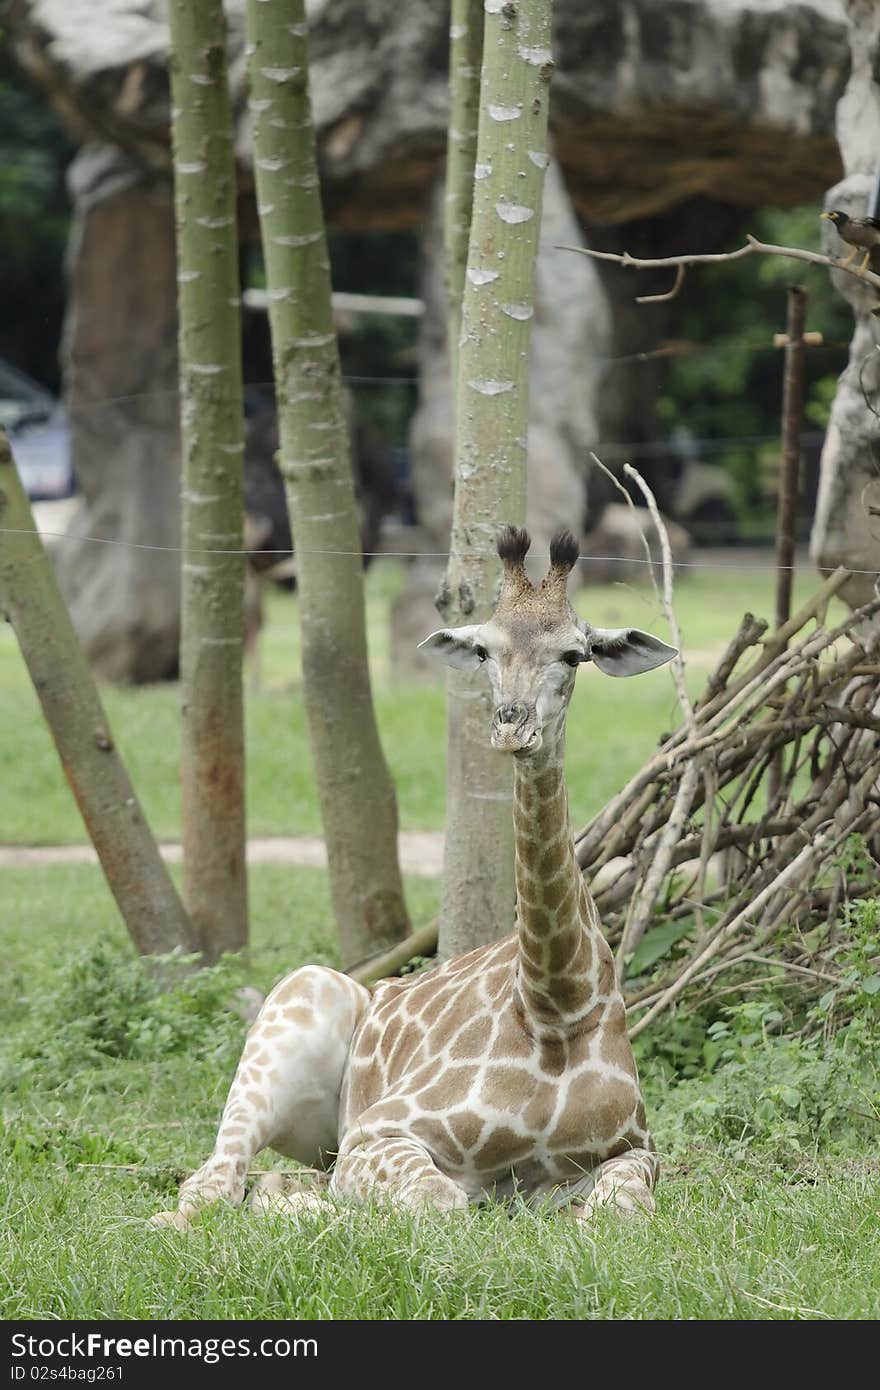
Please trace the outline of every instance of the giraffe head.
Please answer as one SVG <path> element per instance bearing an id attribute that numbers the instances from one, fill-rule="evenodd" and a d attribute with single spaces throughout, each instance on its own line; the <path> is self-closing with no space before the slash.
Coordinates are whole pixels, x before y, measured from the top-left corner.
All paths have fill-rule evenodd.
<path id="1" fill-rule="evenodd" d="M 573 690 L 577 667 L 588 660 L 611 676 L 630 676 L 652 669 L 674 658 L 677 650 L 652 635 L 633 628 L 609 630 L 594 628 L 577 617 L 567 598 L 567 579 L 578 557 L 578 544 L 569 530 L 558 531 L 551 542 L 549 571 L 538 586 L 533 585 L 523 565 L 531 542 L 526 531 L 507 526 L 498 539 L 498 552 L 504 566 L 497 609 L 486 623 L 436 631 L 419 645 L 450 665 L 465 670 L 484 670 L 489 680 L 493 702 L 491 741 L 494 748 L 522 756 L 537 752 L 548 729 L 561 725 Z"/>

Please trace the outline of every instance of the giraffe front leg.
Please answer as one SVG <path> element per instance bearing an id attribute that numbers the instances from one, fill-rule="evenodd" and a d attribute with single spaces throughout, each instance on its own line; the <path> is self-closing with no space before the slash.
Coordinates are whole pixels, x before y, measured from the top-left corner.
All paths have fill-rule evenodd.
<path id="1" fill-rule="evenodd" d="M 645 1149 L 632 1149 L 601 1164 L 596 1172 L 594 1186 L 583 1203 L 573 1204 L 572 1211 L 578 1220 L 589 1221 L 599 1206 L 612 1206 L 625 1218 L 641 1213 L 652 1214 L 656 1208 L 652 1193 L 659 1171 L 659 1164 L 656 1154 Z"/>
<path id="2" fill-rule="evenodd" d="M 243 1198 L 246 1173 L 255 1155 L 267 1146 L 312 1167 L 327 1168 L 337 1147 L 339 1095 L 352 1037 L 369 999 L 368 991 L 347 977 L 324 967 L 308 966 L 289 975 L 269 994 L 248 1036 L 223 1112 L 213 1154 L 180 1188 L 177 1210 L 156 1213 L 152 1223 L 185 1229 L 199 1210 L 221 1198 L 238 1206 Z"/>
<path id="3" fill-rule="evenodd" d="M 331 1193 L 363 1200 L 385 1196 L 417 1214 L 429 1209 L 444 1211 L 461 1210 L 469 1205 L 468 1195 L 460 1185 L 439 1170 L 423 1144 L 405 1135 L 362 1140 L 347 1147 L 343 1144 L 330 1185 Z"/>

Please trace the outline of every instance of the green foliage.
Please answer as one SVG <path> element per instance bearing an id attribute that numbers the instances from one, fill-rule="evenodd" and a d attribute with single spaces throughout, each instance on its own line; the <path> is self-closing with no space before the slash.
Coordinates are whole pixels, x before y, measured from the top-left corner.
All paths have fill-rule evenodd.
<path id="1" fill-rule="evenodd" d="M 842 982 L 818 996 L 814 979 L 796 995 L 783 988 L 787 972 L 776 969 L 777 983 L 755 994 L 746 980 L 726 1004 L 709 1003 L 699 1010 L 683 1009 L 638 1039 L 635 1048 L 648 1088 L 661 1091 L 665 1150 L 680 1158 L 696 1147 L 711 1148 L 739 1160 L 746 1151 L 758 1153 L 787 1169 L 821 1154 L 846 1154 L 876 1139 L 880 1116 L 880 972 L 880 899 L 848 904 L 836 929 L 841 942 L 832 960 Z"/>
<path id="2" fill-rule="evenodd" d="M 845 366 L 852 325 L 850 309 L 835 291 L 825 268 L 798 265 L 782 258 L 758 257 L 693 270 L 685 293 L 679 336 L 684 343 L 699 345 L 699 349 L 673 357 L 657 413 L 669 430 L 684 427 L 697 438 L 709 441 L 706 460 L 722 465 L 737 480 L 741 508 L 772 526 L 773 461 L 780 424 L 783 354 L 772 345 L 773 335 L 785 328 L 787 285 L 800 282 L 808 292 L 807 329 L 822 331 L 824 342 L 806 353 L 806 418 L 812 426 L 825 429 L 840 370 Z M 743 228 L 768 243 L 820 250 L 818 207 L 811 204 L 787 209 L 762 209 L 751 215 Z M 773 441 L 768 452 L 757 443 L 762 437 Z"/>
<path id="3" fill-rule="evenodd" d="M 143 1148 L 114 1138 L 108 1131 L 99 1131 L 63 1118 L 56 1119 L 30 1114 L 24 1118 L 16 1117 L 15 1122 L 0 1120 L 0 1161 L 33 1169 L 43 1164 L 75 1169 L 78 1165 L 141 1164 L 146 1160 Z"/>
<path id="4" fill-rule="evenodd" d="M 877 1067 L 877 1033 L 860 1022 L 832 1042 L 772 1036 L 784 1017 L 771 998 L 741 1002 L 724 1010 L 724 1016 L 703 1030 L 702 1073 L 668 1088 L 659 1107 L 661 1149 L 674 1159 L 693 1158 L 695 1151 L 713 1151 L 739 1161 L 749 1153 L 788 1171 L 827 1155 L 843 1156 L 860 1150 L 876 1138 L 880 1115 L 876 1102 L 880 1077 Z M 660 1081 L 649 1065 L 646 1069 L 646 1088 Z M 690 1043 L 697 1042 L 698 1020 L 691 1020 Z M 665 1048 L 667 1062 L 672 1049 Z"/>
<path id="5" fill-rule="evenodd" d="M 267 597 L 266 624 L 261 636 L 262 689 L 246 698 L 248 824 L 250 835 L 321 834 L 300 683 L 298 596 L 272 592 Z M 443 678 L 391 680 L 388 606 L 408 574 L 401 563 L 378 561 L 366 575 L 368 634 L 372 681 L 380 729 L 396 783 L 401 825 L 406 830 L 442 829 L 445 817 L 445 691 Z M 674 727 L 679 715 L 667 667 L 627 683 L 625 693 L 615 681 L 582 666 L 568 718 L 566 769 L 574 824 L 583 825 L 655 751 L 660 731 Z M 10 627 L 0 624 L 0 824 L 7 844 L 82 843 L 84 830 Z M 154 833 L 164 839 L 179 836 L 179 692 L 171 684 L 132 688 L 110 687 L 102 691 L 111 727 Z M 676 609 L 685 637 L 689 684 L 696 694 L 746 609 L 765 616 L 773 611 L 773 572 L 740 571 L 734 584 L 728 571 L 682 572 L 676 586 Z M 597 626 L 635 625 L 666 635 L 664 624 L 648 586 L 592 585 L 574 598 L 578 610 Z M 795 577 L 794 604 L 801 604 L 816 587 L 809 572 Z"/>
<path id="6" fill-rule="evenodd" d="M 58 389 L 58 348 L 64 299 L 63 262 L 69 215 L 63 175 L 73 150 L 46 102 L 14 64 L 8 39 L 0 26 L 0 243 L 3 249 L 3 274 L 0 291 L 0 355 L 53 389 Z"/>
<path id="7" fill-rule="evenodd" d="M 841 1019 L 848 1020 L 854 1016 L 867 1026 L 873 1024 L 880 1035 L 880 899 L 866 899 L 849 902 L 845 905 L 839 927 L 841 941 L 834 953 L 834 963 L 841 976 L 840 984 L 825 991 L 815 1005 L 811 1016 L 822 1020 L 827 1033 Z"/>
<path id="8" fill-rule="evenodd" d="M 673 946 L 679 943 L 693 928 L 693 921 L 687 918 L 679 921 L 670 921 L 654 927 L 643 937 L 633 955 L 629 967 L 629 976 L 633 979 L 648 971 L 660 960 L 667 956 Z"/>
<path id="9" fill-rule="evenodd" d="M 242 1018 L 231 1009 L 235 989 L 242 983 L 242 965 L 230 956 L 211 968 L 195 970 L 193 959 L 178 957 L 161 958 L 153 968 L 106 940 L 64 956 L 50 986 L 35 992 L 28 1001 L 20 1055 L 0 1069 L 0 1088 L 14 1088 L 26 1081 L 49 1087 L 62 1085 L 72 1072 L 118 1059 L 156 1062 L 187 1052 L 227 1064 L 236 1058 L 245 1032 Z M 168 975 L 178 975 L 177 982 L 169 989 Z"/>
<path id="10" fill-rule="evenodd" d="M 773 1020 L 742 1014 L 730 1019 L 732 1037 L 707 1040 L 729 1051 L 707 1078 L 677 1082 L 668 1065 L 644 1064 L 647 1107 L 664 1164 L 654 1221 L 621 1222 L 605 1211 L 587 1231 L 553 1214 L 490 1203 L 451 1219 L 428 1214 L 416 1224 L 407 1215 L 367 1206 L 303 1224 L 217 1207 L 186 1238 L 147 1227 L 148 1216 L 173 1202 L 178 1182 L 209 1153 L 245 1027 L 225 1006 L 244 973 L 230 963 L 182 982 L 164 998 L 127 951 L 121 926 L 97 871 L 83 867 L 3 871 L 4 932 L 0 958 L 7 988 L 0 1002 L 0 1061 L 6 1081 L 24 1052 L 26 1074 L 1 1096 L 0 1146 L 0 1315 L 8 1318 L 535 1319 L 872 1317 L 876 1312 L 880 1275 L 876 1123 L 846 1109 L 872 1113 L 869 1057 L 864 1083 L 854 1068 L 850 1093 L 842 1050 L 852 1051 L 853 1026 L 840 1030 L 829 1047 L 793 1045 L 773 1035 Z M 252 872 L 253 939 L 248 976 L 265 989 L 284 972 L 310 958 L 334 959 L 326 876 L 314 870 L 258 867 Z M 436 912 L 436 884 L 414 879 L 409 888 L 418 921 Z M 773 1128 L 792 1119 L 799 1132 L 774 1141 Z M 838 1108 L 839 1128 L 821 1119 L 830 1101 Z M 779 1119 L 753 1113 L 767 1096 Z M 821 1122 L 821 1144 L 811 1142 L 807 1129 Z M 279 1166 L 268 1151 L 259 1166 Z M 739 1139 L 746 1120 L 755 1137 Z M 655 1030 L 666 1037 L 677 1018 Z"/>

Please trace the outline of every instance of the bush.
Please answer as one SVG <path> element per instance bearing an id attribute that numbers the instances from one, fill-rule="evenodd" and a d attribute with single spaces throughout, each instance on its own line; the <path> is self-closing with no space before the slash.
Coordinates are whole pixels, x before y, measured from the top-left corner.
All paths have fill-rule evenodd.
<path id="1" fill-rule="evenodd" d="M 243 983 L 243 967 L 234 957 L 178 977 L 171 988 L 166 983 L 169 971 L 194 962 L 178 958 L 159 963 L 158 969 L 103 942 L 64 957 L 50 985 L 27 1000 L 28 1010 L 18 1057 L 0 1059 L 0 1089 L 16 1089 L 23 1081 L 54 1089 L 83 1069 L 122 1059 L 156 1063 L 176 1054 L 187 1053 L 225 1065 L 238 1058 L 247 1026 L 231 1006 L 235 990 Z"/>

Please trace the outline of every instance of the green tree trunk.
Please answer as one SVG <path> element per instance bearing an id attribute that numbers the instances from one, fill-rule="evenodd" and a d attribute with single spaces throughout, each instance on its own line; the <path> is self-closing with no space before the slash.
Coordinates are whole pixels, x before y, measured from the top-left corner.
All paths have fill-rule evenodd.
<path id="1" fill-rule="evenodd" d="M 483 0 L 452 0 L 450 30 L 449 87 L 449 123 L 447 143 L 444 240 L 445 244 L 448 312 L 448 341 L 452 382 L 456 381 L 458 345 L 461 326 L 461 305 L 467 260 L 473 200 L 474 174 L 478 129 L 480 82 L 483 42 Z"/>
<path id="2" fill-rule="evenodd" d="M 330 277 L 309 98 L 307 30 L 303 0 L 249 0 L 247 11 L 251 111 L 254 123 L 254 162 L 269 299 L 280 441 L 280 468 L 285 479 L 296 554 L 301 619 L 304 693 L 327 848 L 333 904 L 344 962 L 349 963 L 403 937 L 409 930 L 397 853 L 397 814 L 394 788 L 383 755 L 374 716 L 367 658 L 361 549 L 344 412 L 337 342 L 332 318 Z"/>
<path id="3" fill-rule="evenodd" d="M 242 673 L 243 643 L 243 420 L 233 124 L 226 71 L 224 18 L 221 0 L 172 0 L 169 10 L 171 29 L 171 72 L 178 266 L 183 542 L 181 655 L 184 893 L 207 959 L 247 945 L 247 900 Z"/>
<path id="4" fill-rule="evenodd" d="M 493 608 L 498 575 L 495 539 L 503 523 L 521 524 L 525 513 L 529 345 L 544 174 L 547 163 L 547 103 L 552 64 L 550 45 L 551 0 L 487 0 L 471 233 L 464 289 L 456 391 L 455 493 L 450 561 L 439 607 L 449 625 L 486 620 Z M 440 936 L 440 953 L 448 958 L 512 930 L 515 899 L 512 820 L 512 765 L 489 747 L 490 709 L 484 680 L 452 670 L 448 681 L 447 826 Z"/>
<path id="5" fill-rule="evenodd" d="M 190 954 L 198 948 L 198 940 L 160 855 L 114 743 L 100 697 L 38 533 L 4 433 L 0 434 L 0 613 L 13 627 L 66 775 L 112 893 L 138 951 L 145 955 L 164 954 L 179 948 Z"/>

